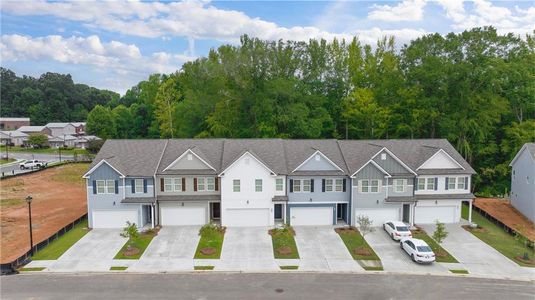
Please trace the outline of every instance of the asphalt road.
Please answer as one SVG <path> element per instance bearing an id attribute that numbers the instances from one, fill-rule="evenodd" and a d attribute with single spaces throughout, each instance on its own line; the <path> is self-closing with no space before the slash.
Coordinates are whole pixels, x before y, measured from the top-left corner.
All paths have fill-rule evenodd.
<path id="1" fill-rule="evenodd" d="M 185 274 L 94 274 L 77 275 L 44 274 L 33 273 L 21 275 L 6 276 L 1 278 L 1 299 L 179 299 L 334 299 L 509 299 L 534 299 L 535 287 L 533 282 L 510 281 L 472 278 L 463 276 L 453 277 L 382 274 L 328 274 L 294 273 L 279 274 L 207 273 Z"/>
<path id="2" fill-rule="evenodd" d="M 15 152 L 10 152 L 9 155 L 10 158 L 23 159 L 28 160 L 35 159 L 39 160 L 46 161 L 50 164 L 51 163 L 59 161 L 59 155 L 55 154 L 23 153 Z M 15 164 L 11 164 L 7 166 L 0 166 L 0 176 L 3 171 L 6 176 L 15 173 L 15 174 L 27 172 L 32 170 L 20 170 L 19 163 Z M 73 159 L 73 155 L 62 155 L 62 160 L 67 159 Z M 1 152 L 2 156 L 4 156 L 6 152 Z"/>

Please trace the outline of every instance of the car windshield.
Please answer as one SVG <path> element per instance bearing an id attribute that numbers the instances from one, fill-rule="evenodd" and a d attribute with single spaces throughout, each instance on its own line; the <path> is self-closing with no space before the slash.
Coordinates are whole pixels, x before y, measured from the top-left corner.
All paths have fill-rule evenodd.
<path id="1" fill-rule="evenodd" d="M 406 226 L 396 226 L 396 230 L 401 232 L 405 232 L 409 231 L 409 228 Z"/>
<path id="2" fill-rule="evenodd" d="M 432 252 L 432 249 L 428 246 L 417 246 L 418 251 L 421 252 Z"/>

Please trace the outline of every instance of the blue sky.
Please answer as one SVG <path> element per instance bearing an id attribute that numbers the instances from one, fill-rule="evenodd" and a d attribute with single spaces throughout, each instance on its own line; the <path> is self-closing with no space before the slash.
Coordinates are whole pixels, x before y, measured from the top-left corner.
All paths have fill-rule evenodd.
<path id="1" fill-rule="evenodd" d="M 70 73 L 75 81 L 116 91 L 122 94 L 128 89 L 153 73 L 169 73 L 178 70 L 184 62 L 206 55 L 210 49 L 226 43 L 237 44 L 241 34 L 272 40 L 284 39 L 305 40 L 312 38 L 349 39 L 356 35 L 363 43 L 373 44 L 383 36 L 396 36 L 399 46 L 427 33 L 437 33 L 459 32 L 477 26 L 493 25 L 502 33 L 509 32 L 522 35 L 532 32 L 535 28 L 535 6 L 532 1 L 509 2 L 480 0 L 470 1 L 456 0 L 354 1 L 194 1 L 136 2 L 110 1 L 106 2 L 78 1 L 74 2 L 20 1 L 6 0 L 1 3 L 1 65 L 14 71 L 19 75 L 37 76 L 45 72 Z"/>

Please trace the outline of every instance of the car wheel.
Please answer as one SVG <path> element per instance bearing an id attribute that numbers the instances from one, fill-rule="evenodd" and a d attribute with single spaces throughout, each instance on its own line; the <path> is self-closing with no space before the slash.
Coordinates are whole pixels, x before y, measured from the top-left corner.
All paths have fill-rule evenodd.
<path id="1" fill-rule="evenodd" d="M 24 170 L 24 166 L 20 166 L 20 170 Z"/>

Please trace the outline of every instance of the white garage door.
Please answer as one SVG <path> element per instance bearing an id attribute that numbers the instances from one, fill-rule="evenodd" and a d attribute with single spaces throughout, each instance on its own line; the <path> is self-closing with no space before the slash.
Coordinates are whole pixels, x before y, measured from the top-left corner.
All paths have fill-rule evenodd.
<path id="1" fill-rule="evenodd" d="M 138 210 L 94 210 L 92 213 L 92 224 L 93 228 L 122 228 L 126 227 L 126 222 L 128 221 L 135 224 L 139 226 L 138 221 Z"/>
<path id="2" fill-rule="evenodd" d="M 372 222 L 372 226 L 382 226 L 384 222 L 389 221 L 397 221 L 400 219 L 399 212 L 399 208 L 386 208 L 382 209 L 360 209 L 355 211 L 355 224 L 357 219 L 361 215 L 368 216 Z"/>
<path id="3" fill-rule="evenodd" d="M 415 224 L 434 224 L 436 219 L 442 223 L 455 223 L 460 220 L 455 220 L 456 210 L 456 206 L 434 206 L 428 207 L 422 206 L 418 207 L 417 205 L 415 212 Z"/>
<path id="4" fill-rule="evenodd" d="M 166 226 L 195 225 L 202 225 L 206 224 L 206 209 L 203 207 L 170 207 L 160 206 L 161 216 L 161 225 Z"/>
<path id="5" fill-rule="evenodd" d="M 233 226 L 237 227 L 250 226 L 269 226 L 270 222 L 270 213 L 269 209 L 226 209 L 224 212 L 222 221 L 223 221 L 225 226 Z"/>
<path id="6" fill-rule="evenodd" d="M 291 225 L 295 226 L 304 225 L 333 225 L 333 207 L 291 207 L 290 210 L 290 221 Z"/>

